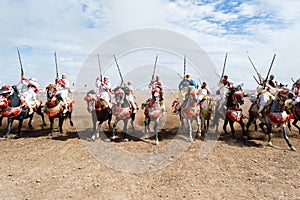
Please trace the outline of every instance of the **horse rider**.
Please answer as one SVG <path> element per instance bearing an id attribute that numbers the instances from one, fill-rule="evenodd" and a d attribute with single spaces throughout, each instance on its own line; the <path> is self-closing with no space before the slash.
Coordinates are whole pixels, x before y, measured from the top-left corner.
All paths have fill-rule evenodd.
<path id="1" fill-rule="evenodd" d="M 274 88 L 277 88 L 277 83 L 278 82 L 274 81 L 274 76 L 275 75 L 271 74 L 269 80 L 268 81 L 268 85 L 269 85 Z"/>
<path id="2" fill-rule="evenodd" d="M 160 81 L 160 76 L 158 75 L 157 74 L 156 79 L 152 80 L 149 85 L 149 88 L 155 89 L 155 88 L 159 89 L 159 99 L 160 103 L 163 108 L 165 107 L 164 101 L 164 97 L 163 84 L 161 80 Z M 152 99 L 154 99 L 154 92 L 152 92 Z"/>
<path id="3" fill-rule="evenodd" d="M 38 85 L 37 80 L 34 78 L 29 78 L 29 79 L 23 76 L 22 79 L 22 83 L 26 88 L 26 90 L 22 92 L 22 96 L 24 97 L 24 100 L 29 110 L 29 115 L 33 113 L 33 108 L 38 104 L 37 97 L 36 98 L 38 91 L 39 93 L 39 88 L 38 90 L 39 84 Z"/>
<path id="4" fill-rule="evenodd" d="M 69 81 L 67 79 L 67 75 L 64 73 L 62 73 L 62 75 L 61 79 L 57 79 L 56 81 L 57 89 L 57 93 L 58 99 L 62 101 L 63 102 L 63 106 L 64 108 L 63 113 L 66 113 L 68 111 L 67 106 L 67 100 L 68 94 L 70 90 L 69 85 Z"/>
<path id="5" fill-rule="evenodd" d="M 125 94 L 127 95 L 127 99 L 131 105 L 132 109 L 133 109 L 133 113 L 135 113 L 137 109 L 136 102 L 135 104 L 134 98 L 134 94 L 133 96 L 134 89 L 132 83 L 132 81 L 128 81 L 126 86 L 125 87 Z"/>
<path id="6" fill-rule="evenodd" d="M 273 86 L 269 84 L 269 81 L 263 80 L 263 83 L 259 85 L 258 84 L 257 91 L 257 101 L 259 106 L 258 110 L 258 114 L 261 118 L 262 114 L 262 112 L 266 106 L 268 102 L 272 102 L 269 100 L 273 100 L 275 99 L 275 95 L 277 91 Z M 272 81 L 274 79 L 273 77 Z M 272 82 L 271 83 L 272 85 Z"/>
<path id="7" fill-rule="evenodd" d="M 218 85 L 219 85 L 219 89 L 217 90 L 217 94 L 220 94 L 221 95 L 221 99 L 219 103 L 218 109 L 216 109 L 220 111 L 223 105 L 224 107 L 227 95 L 228 89 L 229 88 L 233 87 L 234 83 L 228 79 L 228 75 L 224 75 L 223 78 Z"/>
<path id="8" fill-rule="evenodd" d="M 103 82 L 98 76 L 96 79 L 96 85 L 97 89 L 96 94 L 97 97 L 100 97 L 105 100 L 109 108 L 112 108 L 111 98 L 112 90 L 112 86 L 109 80 L 108 76 L 104 76 L 103 78 Z"/>
<path id="9" fill-rule="evenodd" d="M 179 111 L 184 102 L 186 98 L 186 95 L 188 91 L 188 87 L 192 87 L 197 88 L 197 82 L 191 78 L 191 75 L 187 73 L 184 77 L 183 81 L 182 79 L 178 86 L 179 90 L 178 97 L 178 103 L 176 107 L 176 111 Z"/>
<path id="10" fill-rule="evenodd" d="M 209 97 L 211 93 L 209 89 L 207 87 L 207 83 L 205 82 L 203 82 L 200 88 L 199 96 L 200 102 L 200 103 Z"/>

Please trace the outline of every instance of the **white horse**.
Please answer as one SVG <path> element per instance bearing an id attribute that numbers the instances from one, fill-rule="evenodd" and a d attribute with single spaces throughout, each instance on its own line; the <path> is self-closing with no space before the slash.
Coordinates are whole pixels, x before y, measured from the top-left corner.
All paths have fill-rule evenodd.
<path id="1" fill-rule="evenodd" d="M 186 96 L 185 94 L 185 99 L 180 109 L 180 117 L 181 123 L 180 130 L 183 130 L 184 124 L 184 120 L 186 120 L 187 121 L 189 133 L 189 137 L 191 141 L 193 140 L 192 135 L 192 128 L 191 124 L 192 120 L 196 120 L 197 126 L 198 126 L 197 129 L 196 136 L 199 137 L 201 136 L 200 123 L 199 117 L 200 115 L 200 106 L 198 102 L 198 89 L 197 89 L 192 86 L 188 86 Z"/>

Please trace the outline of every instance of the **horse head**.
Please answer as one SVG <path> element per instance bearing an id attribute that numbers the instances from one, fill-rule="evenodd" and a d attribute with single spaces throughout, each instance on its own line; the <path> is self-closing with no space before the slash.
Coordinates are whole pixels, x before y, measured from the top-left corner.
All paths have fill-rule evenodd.
<path id="1" fill-rule="evenodd" d="M 241 88 L 242 87 L 233 87 L 229 89 L 228 97 L 227 98 L 227 107 L 237 106 L 245 104 L 244 103 L 244 94 Z"/>
<path id="2" fill-rule="evenodd" d="M 190 104 L 194 104 L 198 102 L 198 97 L 199 93 L 198 89 L 197 89 L 193 86 L 188 86 L 187 94 L 185 95 L 187 95 L 187 99 L 189 103 Z"/>
<path id="3" fill-rule="evenodd" d="M 50 101 L 52 99 L 56 96 L 57 90 L 56 85 L 54 84 L 49 84 L 46 88 L 47 93 L 47 97 Z"/>
<path id="4" fill-rule="evenodd" d="M 115 89 L 114 92 L 114 98 L 117 104 L 118 106 L 119 104 L 119 106 L 123 104 L 125 100 L 125 91 L 120 87 L 119 87 Z"/>
<path id="5" fill-rule="evenodd" d="M 84 99 L 87 103 L 87 110 L 90 114 L 92 112 L 94 108 L 95 94 L 96 94 L 94 90 L 90 90 L 86 95 L 84 98 Z"/>

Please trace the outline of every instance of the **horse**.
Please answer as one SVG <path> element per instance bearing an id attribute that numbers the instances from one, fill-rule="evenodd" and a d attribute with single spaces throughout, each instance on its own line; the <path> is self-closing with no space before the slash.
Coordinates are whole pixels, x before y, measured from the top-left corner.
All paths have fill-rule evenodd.
<path id="1" fill-rule="evenodd" d="M 159 141 L 158 134 L 159 123 L 164 111 L 165 111 L 161 104 L 160 99 L 160 91 L 158 88 L 154 88 L 151 93 L 152 93 L 152 98 L 149 98 L 146 102 L 141 105 L 141 108 L 144 109 L 144 113 L 145 117 L 144 122 L 145 127 L 145 131 L 146 133 L 150 132 L 150 122 L 153 121 L 154 123 L 153 128 L 155 135 L 155 144 L 158 145 L 159 145 Z"/>
<path id="2" fill-rule="evenodd" d="M 96 91 L 92 90 L 87 93 L 87 94 L 84 98 L 84 99 L 87 103 L 87 109 L 90 114 L 91 112 L 93 127 L 93 133 L 92 139 L 94 140 L 99 138 L 99 132 L 101 131 L 101 127 L 104 121 L 108 120 L 108 125 L 110 130 L 111 128 L 111 124 L 112 114 L 111 110 L 108 106 L 107 102 L 102 98 L 101 97 L 97 97 L 95 92 Z M 98 120 L 98 125 L 96 129 L 96 124 Z"/>
<path id="3" fill-rule="evenodd" d="M 240 125 L 242 129 L 243 135 L 243 137 L 247 137 L 246 135 L 244 122 L 243 121 L 244 116 L 243 115 L 241 106 L 244 104 L 244 94 L 240 87 L 233 87 L 229 89 L 229 93 L 227 94 L 226 105 L 226 114 L 223 126 L 224 133 L 227 134 L 229 134 L 228 133 L 226 129 L 228 123 L 229 123 L 231 130 L 233 140 L 234 139 L 236 139 L 234 126 L 234 122 L 238 122 Z"/>
<path id="4" fill-rule="evenodd" d="M 43 125 L 47 125 L 46 124 L 44 117 L 43 109 L 42 100 L 38 99 L 31 105 L 30 105 L 33 109 L 33 111 L 34 113 L 28 115 L 30 116 L 29 117 L 28 125 L 31 129 L 33 127 L 32 125 L 32 121 L 34 114 L 36 113 L 41 116 L 43 124 Z M 0 89 L 0 128 L 2 125 L 2 121 L 4 117 L 1 113 L 5 111 L 8 106 L 8 99 L 5 97 L 7 93 L 8 89 L 9 86 L 4 86 L 4 88 Z M 8 114 L 3 114 L 6 115 Z"/>
<path id="5" fill-rule="evenodd" d="M 113 124 L 112 137 L 111 139 L 114 140 L 116 137 L 116 127 L 120 120 L 121 121 L 122 120 L 124 124 L 123 125 L 123 131 L 124 135 L 123 139 L 126 139 L 126 135 L 127 130 L 128 120 L 131 119 L 131 126 L 134 132 L 135 128 L 134 126 L 135 114 L 136 114 L 133 110 L 129 102 L 126 97 L 126 93 L 125 92 L 126 88 L 118 87 L 113 90 L 114 94 L 114 100 L 115 100 L 112 106 L 112 114 L 114 115 L 115 119 Z"/>
<path id="6" fill-rule="evenodd" d="M 19 122 L 18 127 L 18 131 L 16 137 L 17 138 L 21 136 L 21 130 L 24 118 L 25 119 L 30 118 L 30 124 L 31 126 L 31 121 L 33 117 L 33 113 L 29 114 L 29 109 L 28 107 L 24 105 L 24 100 L 19 93 L 19 92 L 16 86 L 7 86 L 7 91 L 3 92 L 2 90 L 1 99 L 1 121 L 5 116 L 7 119 L 7 126 L 4 136 L 3 134 L 3 138 L 8 138 L 8 136 L 11 130 L 12 124 L 14 120 L 18 120 Z"/>
<path id="7" fill-rule="evenodd" d="M 286 123 L 289 122 L 290 118 L 288 112 L 288 104 L 290 100 L 293 96 L 293 94 L 290 90 L 285 88 L 278 92 L 275 97 L 275 100 L 272 100 L 269 106 L 266 107 L 262 112 L 262 117 L 259 117 L 262 123 L 260 125 L 264 133 L 268 135 L 268 144 L 269 146 L 273 146 L 271 140 L 272 125 L 279 125 L 284 138 L 291 150 L 296 151 L 296 149 L 290 142 L 286 132 Z M 267 126 L 267 130 L 265 130 L 263 126 Z"/>
<path id="8" fill-rule="evenodd" d="M 192 125 L 191 127 L 192 120 L 196 120 L 197 126 L 196 136 L 199 137 L 201 136 L 200 123 L 199 117 L 200 115 L 200 105 L 198 101 L 198 89 L 197 89 L 192 86 L 188 86 L 187 89 L 187 93 L 186 93 L 184 102 L 182 104 L 179 113 L 180 111 L 180 122 L 181 120 L 180 130 L 183 130 L 184 125 L 184 121 L 185 119 L 188 125 L 189 135 L 189 137 L 191 141 L 193 140 L 192 135 Z"/>
<path id="9" fill-rule="evenodd" d="M 203 130 L 204 136 L 206 136 L 208 131 L 210 119 L 211 119 L 211 116 L 215 107 L 215 102 L 212 98 L 208 96 L 203 96 L 205 97 L 200 98 L 200 111 L 201 127 Z"/>
<path id="10" fill-rule="evenodd" d="M 47 95 L 47 101 L 45 105 L 45 108 L 44 113 L 48 116 L 50 123 L 50 129 L 49 136 L 52 137 L 53 135 L 54 121 L 55 117 L 59 119 L 59 130 L 61 134 L 63 131 L 62 127 L 65 119 L 69 118 L 70 124 L 72 126 L 73 126 L 72 117 L 71 118 L 72 114 L 74 100 L 67 98 L 67 105 L 68 111 L 65 113 L 63 113 L 63 104 L 59 97 L 56 94 L 57 90 L 55 84 L 50 84 L 46 87 Z"/>
<path id="11" fill-rule="evenodd" d="M 300 133 L 300 128 L 297 124 L 297 123 L 300 119 L 300 102 L 297 103 L 297 104 L 291 107 L 290 111 L 291 113 L 290 118 L 293 119 L 292 125 L 296 127 L 297 128 L 299 133 Z M 288 127 L 291 132 L 292 132 L 291 125 L 290 121 L 288 121 Z"/>

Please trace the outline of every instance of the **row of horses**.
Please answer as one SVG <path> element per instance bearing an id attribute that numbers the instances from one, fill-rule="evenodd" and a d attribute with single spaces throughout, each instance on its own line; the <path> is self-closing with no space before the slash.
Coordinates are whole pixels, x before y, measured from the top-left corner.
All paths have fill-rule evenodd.
<path id="1" fill-rule="evenodd" d="M 122 120 L 124 124 L 123 127 L 123 131 L 124 135 L 123 139 L 127 139 L 127 126 L 130 119 L 131 127 L 135 131 L 134 122 L 136 113 L 133 109 L 126 97 L 125 88 L 121 87 L 116 87 L 113 91 L 114 100 L 111 108 L 108 106 L 106 101 L 100 95 L 96 95 L 94 89 L 88 92 L 84 99 L 87 103 L 87 110 L 91 113 L 93 125 L 93 133 L 92 140 L 95 140 L 99 138 L 99 136 L 103 122 L 108 121 L 109 129 L 112 129 L 112 135 L 111 139 L 114 140 L 116 137 L 116 130 L 117 124 Z M 145 118 L 144 122 L 145 126 L 145 132 L 150 132 L 150 122 L 153 121 L 154 123 L 153 129 L 155 133 L 156 137 L 156 144 L 159 144 L 158 133 L 158 129 L 159 121 L 163 114 L 164 110 L 159 100 L 159 95 L 160 95 L 158 90 L 153 90 L 152 93 L 153 98 L 148 100 L 142 104 L 141 108 L 144 109 Z M 114 116 L 114 122 L 112 127 L 111 124 L 112 116 Z"/>
<path id="2" fill-rule="evenodd" d="M 35 104 L 30 106 L 33 107 L 33 113 L 30 113 L 30 110 L 27 105 L 25 105 L 18 90 L 16 86 L 5 86 L 1 88 L 0 93 L 0 126 L 2 126 L 2 122 L 4 118 L 7 118 L 7 127 L 3 136 L 3 138 L 8 138 L 12 125 L 15 120 L 19 121 L 16 137 L 17 138 L 21 136 L 21 130 L 24 119 L 29 119 L 28 126 L 32 128 L 32 121 L 34 113 L 36 113 L 41 116 L 43 125 L 46 125 L 44 114 L 48 116 L 50 122 L 50 126 L 49 137 L 53 136 L 54 121 L 55 117 L 59 119 L 59 130 L 62 134 L 63 130 L 62 128 L 64 120 L 68 118 L 70 121 L 70 125 L 73 126 L 72 118 L 71 118 L 73 107 L 74 100 L 67 98 L 67 105 L 63 105 L 61 97 L 56 95 L 57 90 L 55 84 L 49 84 L 46 89 L 47 93 L 47 100 L 44 106 L 41 100 L 38 100 L 33 103 Z M 67 106 L 67 111 L 65 114 L 63 111 L 65 106 Z"/>

